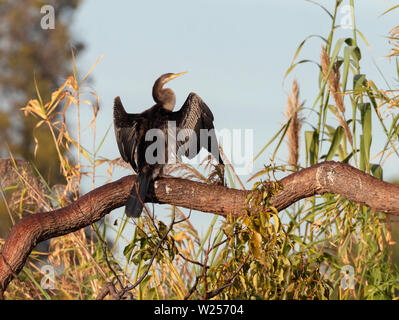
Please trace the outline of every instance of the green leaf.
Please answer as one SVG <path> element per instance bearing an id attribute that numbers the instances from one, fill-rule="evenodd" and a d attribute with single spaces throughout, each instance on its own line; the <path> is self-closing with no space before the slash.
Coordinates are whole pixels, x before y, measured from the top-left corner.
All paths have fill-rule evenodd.
<path id="1" fill-rule="evenodd" d="M 302 246 L 306 246 L 305 245 L 302 238 L 294 234 L 290 234 L 289 237 L 290 239 L 299 244 Z"/>
<path id="2" fill-rule="evenodd" d="M 319 136 L 317 132 L 317 130 L 313 131 L 306 131 L 305 133 L 306 153 L 306 158 L 310 165 L 313 165 L 317 163 L 318 159 L 319 138 Z"/>
<path id="3" fill-rule="evenodd" d="M 131 241 L 133 242 L 131 242 L 124 248 L 123 253 L 127 260 L 130 261 L 131 256 L 133 252 L 133 250 L 135 246 L 135 242 Z"/>
<path id="4" fill-rule="evenodd" d="M 147 293 L 145 299 L 148 300 L 154 300 L 154 297 L 156 292 L 155 288 L 150 288 Z"/>
<path id="5" fill-rule="evenodd" d="M 381 180 L 383 180 L 383 171 L 382 167 L 378 164 L 371 164 L 371 172 L 373 176 Z"/>
<path id="6" fill-rule="evenodd" d="M 358 74 L 353 77 L 353 89 L 356 91 L 363 91 L 366 86 L 367 81 L 366 79 L 366 75 L 362 74 Z"/>
<path id="7" fill-rule="evenodd" d="M 360 170 L 365 171 L 366 169 L 366 163 L 365 158 L 366 160 L 366 154 L 364 142 L 364 136 L 362 135 L 360 135 Z"/>
<path id="8" fill-rule="evenodd" d="M 362 135 L 363 138 L 362 141 L 363 146 L 361 148 L 361 162 L 363 162 L 364 166 L 363 170 L 367 169 L 368 172 L 369 170 L 370 153 L 372 138 L 372 130 L 371 111 L 371 107 L 370 103 L 362 103 L 364 104 L 359 104 L 359 108 L 361 113 L 361 122 L 363 134 Z"/>
<path id="9" fill-rule="evenodd" d="M 336 130 L 334 134 L 332 142 L 330 148 L 328 152 L 325 160 L 330 162 L 335 155 L 342 140 L 342 138 L 344 135 L 344 130 L 341 125 Z"/>

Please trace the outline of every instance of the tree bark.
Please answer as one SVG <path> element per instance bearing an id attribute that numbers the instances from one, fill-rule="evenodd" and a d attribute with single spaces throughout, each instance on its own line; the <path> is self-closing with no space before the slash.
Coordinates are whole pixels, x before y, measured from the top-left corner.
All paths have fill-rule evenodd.
<path id="1" fill-rule="evenodd" d="M 83 196 L 69 206 L 49 212 L 43 212 L 25 217 L 14 225 L 4 244 L 0 257 L 0 298 L 13 278 L 20 272 L 31 251 L 39 242 L 70 233 L 94 223 L 116 208 L 124 206 L 131 188 L 137 176 L 127 176 L 116 181 L 97 188 Z M 356 203 L 367 206 L 376 211 L 399 216 L 399 185 L 388 183 L 375 178 L 347 164 L 336 162 L 324 162 L 290 175 L 280 180 L 282 187 L 270 200 L 270 204 L 280 211 L 300 200 L 318 194 L 338 194 Z M 237 216 L 245 214 L 245 201 L 250 191 L 233 189 L 176 178 L 162 178 L 153 183 L 145 202 L 169 204 L 225 216 L 230 214 Z"/>

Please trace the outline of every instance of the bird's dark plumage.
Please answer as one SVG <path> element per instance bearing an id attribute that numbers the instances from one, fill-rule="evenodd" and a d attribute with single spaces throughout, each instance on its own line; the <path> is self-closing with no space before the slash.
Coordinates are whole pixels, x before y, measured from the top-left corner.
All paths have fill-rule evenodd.
<path id="1" fill-rule="evenodd" d="M 168 73 L 158 78 L 153 87 L 153 97 L 156 103 L 153 107 L 139 114 L 131 114 L 126 112 L 119 97 L 114 98 L 114 125 L 116 138 L 119 150 L 123 160 L 129 163 L 138 175 L 137 179 L 131 191 L 126 204 L 126 214 L 130 217 L 138 217 L 141 213 L 150 182 L 160 174 L 165 163 L 147 161 L 146 154 L 147 149 L 154 141 L 146 141 L 146 133 L 153 129 L 158 129 L 164 133 L 166 146 L 175 142 L 178 160 L 184 155 L 191 159 L 197 155 L 203 146 L 223 165 L 223 161 L 220 156 L 216 137 L 214 132 L 213 115 L 210 109 L 197 94 L 191 92 L 180 110 L 175 112 L 172 111 L 175 104 L 175 95 L 171 89 L 162 87 L 165 83 L 181 74 Z M 173 122 L 176 126 L 176 141 L 168 133 L 168 126 Z M 167 164 L 170 156 L 167 147 L 164 154 L 156 154 L 164 158 Z M 180 137 L 186 138 L 181 141 Z"/>

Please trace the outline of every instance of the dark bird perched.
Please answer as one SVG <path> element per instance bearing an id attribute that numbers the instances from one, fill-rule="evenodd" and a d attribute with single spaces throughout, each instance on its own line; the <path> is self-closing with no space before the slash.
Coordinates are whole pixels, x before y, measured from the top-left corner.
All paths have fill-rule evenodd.
<path id="1" fill-rule="evenodd" d="M 142 211 L 145 198 L 151 181 L 161 174 L 164 166 L 170 159 L 173 153 L 179 161 L 183 154 L 190 159 L 194 158 L 200 151 L 202 147 L 206 148 L 223 166 L 223 162 L 220 156 L 213 123 L 214 118 L 212 112 L 197 94 L 191 92 L 179 111 L 173 112 L 176 100 L 174 92 L 169 88 L 162 88 L 167 82 L 185 73 L 178 74 L 168 73 L 158 78 L 153 87 L 152 94 L 156 104 L 148 110 L 138 114 L 130 114 L 126 112 L 119 97 L 114 98 L 114 126 L 118 147 L 123 160 L 129 163 L 138 176 L 126 203 L 126 213 L 128 217 L 139 217 Z M 156 149 L 155 161 L 154 154 L 150 154 L 146 151 L 154 142 L 149 139 L 147 134 L 152 129 L 156 129 L 163 134 L 163 140 L 158 135 L 156 140 L 164 146 Z M 175 124 L 176 134 L 174 138 L 170 136 L 170 123 Z"/>

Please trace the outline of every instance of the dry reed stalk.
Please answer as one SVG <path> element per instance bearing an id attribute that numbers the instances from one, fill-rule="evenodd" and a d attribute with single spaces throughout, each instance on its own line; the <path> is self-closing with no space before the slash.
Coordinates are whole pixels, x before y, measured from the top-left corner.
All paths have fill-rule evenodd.
<path id="1" fill-rule="evenodd" d="M 335 101 L 338 110 L 336 114 L 339 122 L 342 127 L 349 142 L 353 147 L 353 140 L 351 132 L 347 123 L 345 119 L 345 108 L 343 100 L 343 95 L 340 88 L 340 74 L 337 62 L 332 69 L 329 75 L 328 72 L 330 65 L 330 59 L 324 46 L 322 46 L 321 62 L 322 70 L 324 76 L 328 76 L 327 82 L 328 82 L 329 89 Z"/>
<path id="2" fill-rule="evenodd" d="M 300 107 L 302 106 L 299 101 L 299 88 L 298 84 L 296 80 L 293 80 L 292 90 L 287 99 L 286 118 L 291 121 L 289 126 L 287 130 L 288 143 L 289 153 L 289 157 L 288 162 L 292 169 L 295 170 L 297 166 L 299 157 L 299 136 L 302 124 L 302 119 L 299 118 L 298 115 Z"/>
<path id="3" fill-rule="evenodd" d="M 389 55 L 389 57 L 398 56 L 399 54 L 399 26 L 397 26 L 390 31 L 390 34 L 389 41 L 392 46 L 391 51 Z"/>

